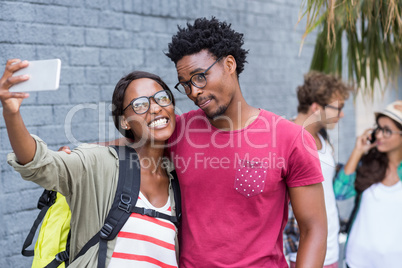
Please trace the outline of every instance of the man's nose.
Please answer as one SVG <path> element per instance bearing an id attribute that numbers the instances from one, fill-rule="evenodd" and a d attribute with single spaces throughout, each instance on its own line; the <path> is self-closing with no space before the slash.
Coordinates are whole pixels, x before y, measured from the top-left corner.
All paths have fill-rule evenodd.
<path id="1" fill-rule="evenodd" d="M 194 100 L 197 99 L 198 95 L 202 94 L 203 93 L 203 89 L 199 88 L 195 86 L 190 83 L 191 91 L 190 95 L 188 95 L 189 98 Z"/>

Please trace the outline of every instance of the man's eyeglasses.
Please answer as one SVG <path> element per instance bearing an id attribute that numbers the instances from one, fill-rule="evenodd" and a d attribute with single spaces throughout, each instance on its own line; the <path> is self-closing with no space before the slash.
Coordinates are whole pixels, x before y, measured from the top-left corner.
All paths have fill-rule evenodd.
<path id="1" fill-rule="evenodd" d="M 389 138 L 394 134 L 400 134 L 401 136 L 402 132 L 402 131 L 393 131 L 388 128 L 383 128 L 379 126 L 377 126 L 374 130 L 374 135 L 376 135 L 380 132 L 382 132 L 383 137 L 385 138 Z"/>
<path id="2" fill-rule="evenodd" d="M 331 109 L 337 110 L 338 112 L 337 117 L 339 117 L 341 113 L 343 108 L 344 108 L 343 106 L 339 107 L 334 106 L 330 105 L 326 105 L 325 107 L 327 107 Z"/>
<path id="3" fill-rule="evenodd" d="M 191 90 L 191 85 L 201 89 L 205 87 L 207 83 L 207 80 L 205 74 L 223 57 L 219 57 L 210 67 L 208 67 L 204 72 L 195 74 L 187 81 L 185 82 L 180 82 L 175 85 L 175 88 L 180 92 L 187 95 L 191 94 L 192 88 Z"/>
<path id="4" fill-rule="evenodd" d="M 150 99 L 153 98 L 158 105 L 162 107 L 169 106 L 172 102 L 172 95 L 169 91 L 165 90 L 164 90 L 156 92 L 153 96 L 146 97 L 148 96 L 143 96 L 132 100 L 128 106 L 123 109 L 124 112 L 130 105 L 136 114 L 142 114 L 146 113 L 149 109 L 150 105 Z"/>

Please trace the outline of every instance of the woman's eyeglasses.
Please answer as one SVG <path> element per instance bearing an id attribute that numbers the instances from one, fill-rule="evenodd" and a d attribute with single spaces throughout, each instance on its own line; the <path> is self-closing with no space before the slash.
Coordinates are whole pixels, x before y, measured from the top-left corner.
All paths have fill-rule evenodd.
<path id="1" fill-rule="evenodd" d="M 146 97 L 148 96 L 143 96 L 132 100 L 128 106 L 123 109 L 124 112 L 130 105 L 136 114 L 142 114 L 146 113 L 149 109 L 150 105 L 150 99 L 153 98 L 158 105 L 162 107 L 166 107 L 172 103 L 172 93 L 166 90 L 156 92 L 153 96 Z"/>
<path id="2" fill-rule="evenodd" d="M 373 131 L 376 136 L 379 132 L 382 132 L 383 137 L 385 138 L 389 138 L 394 134 L 402 134 L 402 131 L 393 131 L 388 128 L 383 128 L 379 126 L 378 126 L 373 130 L 375 131 Z"/>

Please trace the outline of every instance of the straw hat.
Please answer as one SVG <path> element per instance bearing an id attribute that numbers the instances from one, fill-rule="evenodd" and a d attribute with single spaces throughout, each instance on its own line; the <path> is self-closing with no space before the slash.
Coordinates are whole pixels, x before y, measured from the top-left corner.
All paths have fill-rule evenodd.
<path id="1" fill-rule="evenodd" d="M 375 116 L 377 119 L 379 115 L 384 115 L 392 119 L 402 125 L 402 101 L 400 100 L 398 101 L 396 101 L 390 104 L 384 109 L 381 111 L 379 111 L 375 112 Z M 399 109 L 395 108 L 396 104 L 397 105 Z"/>

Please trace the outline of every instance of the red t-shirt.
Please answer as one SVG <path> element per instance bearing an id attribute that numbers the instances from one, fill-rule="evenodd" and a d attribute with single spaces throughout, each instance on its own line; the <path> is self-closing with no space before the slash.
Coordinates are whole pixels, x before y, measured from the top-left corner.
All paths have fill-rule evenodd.
<path id="1" fill-rule="evenodd" d="M 288 267 L 283 254 L 283 242 L 282 233 L 287 221 L 289 200 L 287 187 L 297 187 L 323 182 L 319 160 L 314 140 L 310 134 L 301 127 L 268 111 L 262 110 L 257 118 L 244 129 L 233 131 L 221 131 L 211 125 L 202 110 L 195 110 L 178 117 L 176 129 L 169 141 L 169 152 L 176 169 L 180 183 L 182 198 L 182 220 L 180 240 L 180 267 Z"/>

